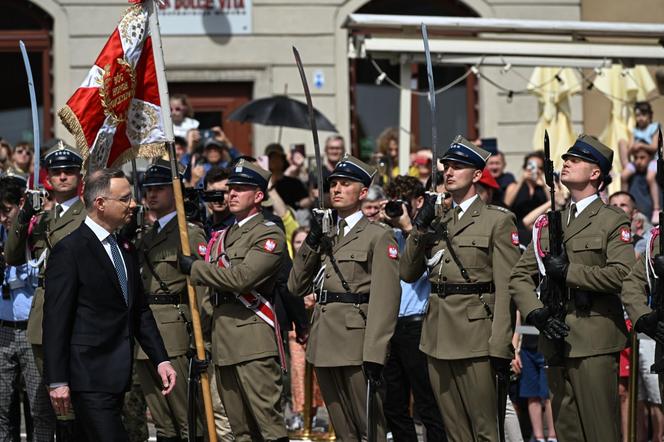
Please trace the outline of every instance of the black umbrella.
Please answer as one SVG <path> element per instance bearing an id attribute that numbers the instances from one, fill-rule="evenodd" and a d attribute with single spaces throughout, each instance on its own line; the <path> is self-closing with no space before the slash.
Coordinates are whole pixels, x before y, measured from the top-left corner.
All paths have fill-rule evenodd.
<path id="1" fill-rule="evenodd" d="M 257 123 L 264 125 L 295 128 L 305 129 L 310 130 L 308 115 L 308 109 L 306 104 L 283 95 L 254 100 L 240 107 L 230 114 L 227 119 L 232 121 Z M 338 132 L 333 124 L 321 113 L 315 109 L 315 114 L 317 129 L 323 131 Z"/>

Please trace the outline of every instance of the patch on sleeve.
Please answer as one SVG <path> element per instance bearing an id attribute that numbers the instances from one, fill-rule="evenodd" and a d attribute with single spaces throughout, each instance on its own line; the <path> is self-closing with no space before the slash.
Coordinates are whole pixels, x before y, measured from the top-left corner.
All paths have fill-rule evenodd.
<path id="1" fill-rule="evenodd" d="M 198 244 L 197 249 L 198 253 L 201 257 L 205 257 L 207 252 L 207 246 L 206 244 L 201 242 L 201 243 Z"/>
<path id="2" fill-rule="evenodd" d="M 276 241 L 272 239 L 267 239 L 263 247 L 265 251 L 270 252 L 270 253 L 274 251 L 277 245 Z"/>
<path id="3" fill-rule="evenodd" d="M 513 245 L 518 246 L 519 246 L 519 236 L 517 231 L 513 231 L 511 234 L 511 240 Z"/>
<path id="4" fill-rule="evenodd" d="M 621 241 L 622 241 L 626 243 L 632 243 L 631 232 L 628 227 L 623 227 L 621 230 L 621 236 L 620 234 Z"/>
<path id="5" fill-rule="evenodd" d="M 391 259 L 397 259 L 398 257 L 398 250 L 397 246 L 393 245 L 388 245 L 388 257 Z"/>

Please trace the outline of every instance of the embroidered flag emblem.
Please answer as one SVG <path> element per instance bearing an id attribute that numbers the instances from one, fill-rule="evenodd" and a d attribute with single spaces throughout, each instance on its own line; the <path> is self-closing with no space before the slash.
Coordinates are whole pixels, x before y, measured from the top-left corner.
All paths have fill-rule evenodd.
<path id="1" fill-rule="evenodd" d="M 389 245 L 388 248 L 388 257 L 391 259 L 397 259 L 398 257 L 398 251 L 397 247 L 393 245 Z"/>
<path id="2" fill-rule="evenodd" d="M 267 252 L 272 252 L 275 250 L 276 246 L 277 245 L 275 241 L 271 239 L 267 239 L 264 246 L 264 250 L 269 251 Z"/>
<path id="3" fill-rule="evenodd" d="M 207 252 L 207 247 L 205 243 L 199 243 L 197 247 L 198 251 L 198 254 L 201 256 L 205 256 Z"/>
<path id="4" fill-rule="evenodd" d="M 511 234 L 511 240 L 513 245 L 518 246 L 519 244 L 519 236 L 517 231 L 513 231 Z"/>
<path id="5" fill-rule="evenodd" d="M 631 241 L 631 232 L 628 228 L 624 227 L 621 230 L 621 240 L 626 243 L 630 243 Z"/>

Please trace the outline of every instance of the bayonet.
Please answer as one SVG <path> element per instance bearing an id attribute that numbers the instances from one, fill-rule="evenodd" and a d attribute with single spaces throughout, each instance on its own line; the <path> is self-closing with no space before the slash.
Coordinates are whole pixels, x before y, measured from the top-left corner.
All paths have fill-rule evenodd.
<path id="1" fill-rule="evenodd" d="M 42 193 L 39 189 L 40 153 L 40 132 L 38 116 L 38 111 L 32 71 L 28 55 L 24 42 L 19 39 L 19 45 L 23 60 L 26 72 L 31 106 L 33 133 L 34 167 L 32 184 L 29 188 L 29 192 L 31 202 L 35 211 L 41 210 Z"/>
<path id="2" fill-rule="evenodd" d="M 314 145 L 317 173 L 318 194 L 319 208 L 314 210 L 315 214 L 322 217 L 322 229 L 325 234 L 329 233 L 332 225 L 332 215 L 331 210 L 325 208 L 323 185 L 323 166 L 315 118 L 315 111 L 313 106 L 310 92 L 300 55 L 297 49 L 293 45 L 292 49 L 303 86 L 308 109 L 309 121 L 310 128 L 312 132 Z"/>

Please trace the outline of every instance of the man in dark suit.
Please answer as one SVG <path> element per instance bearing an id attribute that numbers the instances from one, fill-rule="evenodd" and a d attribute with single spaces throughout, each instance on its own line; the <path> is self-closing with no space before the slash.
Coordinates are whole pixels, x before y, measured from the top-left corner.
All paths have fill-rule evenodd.
<path id="1" fill-rule="evenodd" d="M 45 377 L 56 414 L 64 414 L 74 405 L 81 431 L 87 440 L 102 441 L 128 441 L 128 436 L 122 424 L 121 415 L 124 393 L 130 386 L 135 337 L 156 367 L 164 385 L 163 394 L 169 394 L 174 387 L 176 374 L 170 362 L 153 316 L 142 290 L 137 258 L 129 242 L 117 241 L 113 232 L 128 222 L 135 206 L 129 183 L 120 170 L 104 169 L 90 174 L 85 180 L 84 201 L 88 215 L 82 225 L 55 246 L 51 254 L 45 282 L 46 287 L 43 326 L 44 361 Z"/>

